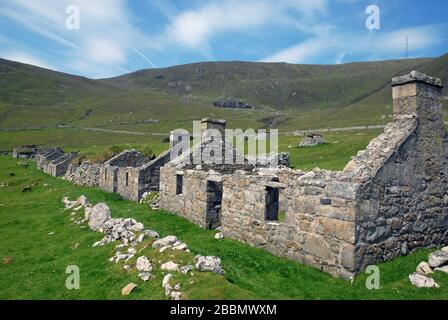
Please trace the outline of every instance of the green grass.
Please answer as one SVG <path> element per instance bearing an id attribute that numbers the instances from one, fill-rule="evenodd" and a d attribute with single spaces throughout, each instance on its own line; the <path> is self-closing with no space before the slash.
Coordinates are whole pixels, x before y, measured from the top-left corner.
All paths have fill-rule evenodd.
<path id="1" fill-rule="evenodd" d="M 427 259 L 428 250 L 421 250 L 413 254 L 379 265 L 381 272 L 381 290 L 368 290 L 365 286 L 366 274 L 359 274 L 352 283 L 332 277 L 316 269 L 274 256 L 268 252 L 227 239 L 219 240 L 214 239 L 214 232 L 201 229 L 182 218 L 165 212 L 153 212 L 146 206 L 127 201 L 114 194 L 109 194 L 93 188 L 75 186 L 65 181 L 53 178 L 35 169 L 34 162 L 28 167 L 18 165 L 17 160 L 0 156 L 0 184 L 7 184 L 0 189 L 0 299 L 122 299 L 121 288 L 132 281 L 140 285 L 127 299 L 165 299 L 161 286 L 162 273 L 156 269 L 154 280 L 144 283 L 138 279 L 135 273 L 125 273 L 119 266 L 106 260 L 114 254 L 114 244 L 94 249 L 90 245 L 101 238 L 100 234 L 69 224 L 69 214 L 63 211 L 60 201 L 64 195 L 74 199 L 84 193 L 93 203 L 104 201 L 110 206 L 115 217 L 133 217 L 163 235 L 174 234 L 187 243 L 193 254 L 216 255 L 222 258 L 225 276 L 220 276 L 210 273 L 194 272 L 194 276 L 176 276 L 188 299 L 448 299 L 448 275 L 436 273 L 433 278 L 442 286 L 438 289 L 416 289 L 409 283 L 408 275 L 413 272 L 420 261 Z M 65 285 L 65 270 L 68 265 L 76 265 L 80 267 L 81 290 L 66 290 Z M 175 259 L 188 263 L 192 256 L 179 254 L 162 257 L 151 251 L 152 259 Z M 25 186 L 32 186 L 32 192 L 21 192 Z M 80 246 L 73 250 L 76 243 Z"/>

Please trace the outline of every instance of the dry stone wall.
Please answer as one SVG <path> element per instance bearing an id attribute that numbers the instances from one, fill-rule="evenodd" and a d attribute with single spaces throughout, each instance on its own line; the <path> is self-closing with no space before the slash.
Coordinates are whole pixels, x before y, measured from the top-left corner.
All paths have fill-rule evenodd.
<path id="1" fill-rule="evenodd" d="M 255 246 L 264 248 L 277 255 L 282 256 L 317 267 L 324 271 L 347 279 L 353 276 L 354 264 L 353 258 L 355 239 L 355 201 L 357 185 L 349 182 L 338 181 L 332 172 L 319 170 L 307 173 L 290 170 L 280 170 L 277 175 L 251 175 L 229 176 L 224 178 L 224 183 L 221 224 L 223 235 Z M 280 213 L 283 207 L 284 220 L 280 222 L 277 218 L 273 221 L 267 220 L 268 194 L 268 188 L 279 188 Z"/>
<path id="2" fill-rule="evenodd" d="M 88 161 L 85 161 L 79 165 L 74 164 L 70 164 L 64 177 L 64 179 L 72 182 L 78 185 L 93 186 L 98 186 L 101 167 L 101 164 L 93 164 Z"/>

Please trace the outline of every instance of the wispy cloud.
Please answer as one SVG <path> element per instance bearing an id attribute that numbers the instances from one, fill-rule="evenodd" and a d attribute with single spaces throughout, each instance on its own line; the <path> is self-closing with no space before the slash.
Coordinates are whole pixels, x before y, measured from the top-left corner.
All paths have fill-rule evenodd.
<path id="1" fill-rule="evenodd" d="M 66 48 L 61 50 L 64 54 L 62 58 L 73 72 L 81 72 L 88 69 L 88 75 L 94 77 L 104 77 L 114 75 L 118 70 L 122 70 L 130 58 L 137 57 L 148 63 L 148 66 L 155 66 L 141 51 L 151 46 L 150 38 L 131 23 L 132 19 L 127 6 L 127 2 L 123 0 L 62 0 L 57 2 L 50 0 L 31 1 L 19 0 L 10 0 L 7 7 L 0 9 L 0 14 L 12 20 L 26 28 Z M 65 9 L 68 5 L 77 5 L 80 9 L 80 17 L 81 25 L 79 30 L 68 30 L 65 25 L 66 16 Z"/>
<path id="2" fill-rule="evenodd" d="M 405 37 L 408 35 L 410 47 L 413 53 L 435 45 L 440 41 L 443 30 L 442 26 L 437 26 L 431 25 L 409 28 L 405 28 L 393 31 L 385 32 L 370 32 L 355 35 L 344 32 L 334 32 L 320 35 L 279 51 L 271 55 L 260 60 L 264 62 L 311 63 L 316 56 L 323 52 L 331 53 L 335 56 L 336 64 L 342 62 L 343 58 L 348 55 L 357 55 L 361 54 L 372 59 L 376 59 L 389 58 L 395 56 L 404 56 L 405 44 Z"/>

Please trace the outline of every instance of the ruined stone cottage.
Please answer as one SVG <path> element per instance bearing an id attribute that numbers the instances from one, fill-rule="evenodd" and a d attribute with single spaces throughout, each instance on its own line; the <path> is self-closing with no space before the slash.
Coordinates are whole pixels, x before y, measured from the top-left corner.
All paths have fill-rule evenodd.
<path id="1" fill-rule="evenodd" d="M 192 167 L 182 164 L 179 158 L 168 163 L 161 170 L 160 193 L 160 207 L 176 213 L 205 228 L 221 226 L 224 236 L 266 249 L 274 254 L 316 267 L 335 276 L 349 279 L 368 265 L 387 260 L 406 254 L 418 248 L 435 246 L 448 243 L 448 141 L 444 127 L 440 96 L 442 88 L 441 81 L 414 71 L 408 75 L 392 79 L 394 121 L 387 126 L 385 131 L 349 162 L 343 171 L 336 172 L 316 169 L 308 172 L 286 168 L 266 169 L 247 166 L 204 165 Z M 204 122 L 205 128 L 220 125 Z M 200 147 L 206 147 L 206 140 Z"/>
<path id="2" fill-rule="evenodd" d="M 240 154 L 230 142 L 225 141 L 225 133 L 226 123 L 224 120 L 210 119 L 202 119 L 201 123 L 202 129 L 201 143 L 195 144 L 189 152 L 181 155 L 169 162 L 161 168 L 160 177 L 160 207 L 183 216 L 193 222 L 205 228 L 214 229 L 220 225 L 221 217 L 221 207 L 223 187 L 223 176 L 232 174 L 237 170 L 251 170 L 255 168 L 247 163 L 240 164 L 208 163 L 202 159 L 200 164 L 194 163 L 193 158 L 197 153 L 202 154 L 211 147 L 213 149 L 217 147 L 221 150 L 220 154 L 223 155 L 230 150 L 234 159 Z M 212 132 L 216 129 L 222 139 L 216 142 L 208 133 Z M 189 158 L 187 162 L 185 158 Z"/>
<path id="3" fill-rule="evenodd" d="M 101 167 L 99 175 L 99 184 L 100 188 L 108 192 L 113 192 L 118 193 L 127 199 L 139 201 L 145 192 L 154 191 L 158 191 L 159 187 L 160 167 L 167 163 L 170 158 L 170 154 L 169 150 L 163 153 L 158 157 L 152 160 L 146 159 L 142 154 L 135 150 L 125 151 L 106 161 Z"/>

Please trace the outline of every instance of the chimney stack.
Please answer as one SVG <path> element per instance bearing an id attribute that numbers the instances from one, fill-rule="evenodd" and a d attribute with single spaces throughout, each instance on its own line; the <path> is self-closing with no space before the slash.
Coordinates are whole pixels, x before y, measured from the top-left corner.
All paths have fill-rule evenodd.
<path id="1" fill-rule="evenodd" d="M 443 87 L 441 79 L 431 77 L 417 71 L 413 71 L 409 74 L 391 79 L 392 81 L 393 111 L 394 119 L 412 117 L 424 120 L 438 121 L 443 122 L 443 116 L 442 105 L 440 99 Z"/>
<path id="2" fill-rule="evenodd" d="M 202 139 L 207 138 L 211 136 L 215 136 L 218 131 L 221 135 L 223 142 L 225 139 L 226 120 L 213 119 L 207 118 L 203 118 L 201 121 L 201 131 Z"/>

